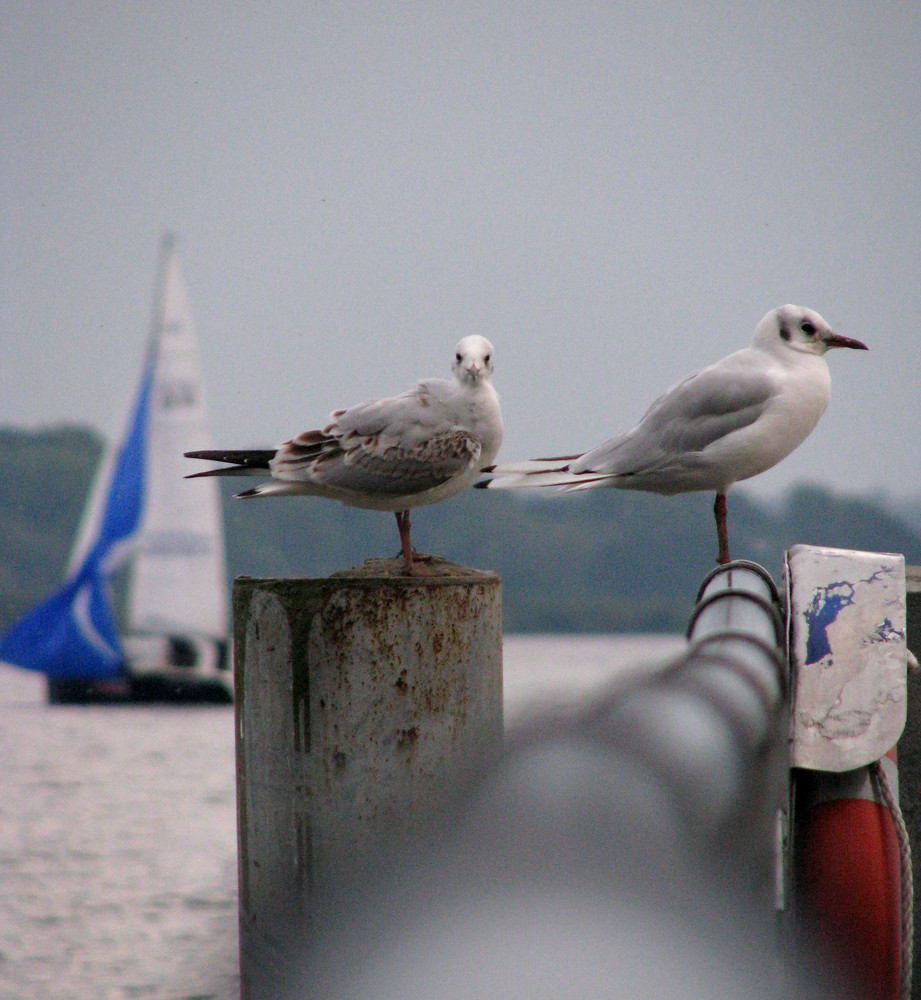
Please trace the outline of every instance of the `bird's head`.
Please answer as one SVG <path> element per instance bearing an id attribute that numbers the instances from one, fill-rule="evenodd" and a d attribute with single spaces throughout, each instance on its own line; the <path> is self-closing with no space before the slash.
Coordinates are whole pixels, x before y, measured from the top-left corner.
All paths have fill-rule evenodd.
<path id="1" fill-rule="evenodd" d="M 756 329 L 754 344 L 770 350 L 787 349 L 802 353 L 822 356 L 828 349 L 838 347 L 867 350 L 866 345 L 855 339 L 843 336 L 834 332 L 826 321 L 816 312 L 806 307 L 788 304 L 774 309 L 765 315 Z"/>
<path id="2" fill-rule="evenodd" d="M 491 343 L 483 337 L 478 335 L 471 335 L 464 338 L 456 344 L 454 361 L 451 368 L 460 382 L 474 384 L 481 380 L 488 380 L 493 371 L 492 358 L 494 349 Z"/>

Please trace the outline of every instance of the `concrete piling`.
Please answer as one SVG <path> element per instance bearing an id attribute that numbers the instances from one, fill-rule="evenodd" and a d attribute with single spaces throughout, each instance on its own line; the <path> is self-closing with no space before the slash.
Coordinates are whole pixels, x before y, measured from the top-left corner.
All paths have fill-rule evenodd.
<path id="1" fill-rule="evenodd" d="M 498 576 L 433 559 L 426 576 L 406 577 L 396 574 L 391 560 L 373 560 L 360 568 L 325 579 L 237 579 L 233 597 L 235 657 L 241 991 L 244 1000 L 261 996 L 260 983 L 275 982 L 287 947 L 310 923 L 312 898 L 323 883 L 366 862 L 379 838 L 409 830 L 472 740 L 500 743 L 502 731 L 501 633 L 501 584 Z"/>

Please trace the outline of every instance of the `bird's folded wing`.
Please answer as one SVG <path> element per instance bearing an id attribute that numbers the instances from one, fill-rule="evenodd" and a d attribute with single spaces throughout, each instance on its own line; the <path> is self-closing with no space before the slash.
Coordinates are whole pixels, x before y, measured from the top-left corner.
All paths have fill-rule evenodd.
<path id="1" fill-rule="evenodd" d="M 325 431 L 331 434 L 343 436 L 354 434 L 368 437 L 385 433 L 392 438 L 406 438 L 414 443 L 423 429 L 432 427 L 443 415 L 437 400 L 431 394 L 426 383 L 421 383 L 411 390 L 396 396 L 370 400 L 345 409 L 336 410 L 331 415 L 332 421 Z"/>
<path id="2" fill-rule="evenodd" d="M 776 393 L 775 384 L 766 373 L 742 370 L 727 378 L 727 373 L 708 368 L 686 379 L 653 403 L 639 424 L 633 431 L 604 443 L 586 454 L 571 466 L 573 472 L 601 472 L 611 475 L 627 475 L 650 470 L 681 456 L 694 456 L 730 434 L 754 424 L 765 412 Z"/>
<path id="3" fill-rule="evenodd" d="M 431 435 L 411 445 L 386 433 L 365 436 L 353 432 L 340 436 L 310 431 L 281 446 L 272 464 L 272 476 L 279 480 L 293 482 L 302 481 L 359 494 L 400 496 L 420 493 L 440 485 L 466 471 L 478 461 L 481 449 L 480 442 L 465 430 L 453 428 Z"/>

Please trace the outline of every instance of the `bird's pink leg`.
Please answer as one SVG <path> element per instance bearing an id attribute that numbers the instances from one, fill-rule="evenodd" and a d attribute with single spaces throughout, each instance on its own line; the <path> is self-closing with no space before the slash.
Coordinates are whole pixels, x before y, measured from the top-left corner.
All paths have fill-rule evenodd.
<path id="1" fill-rule="evenodd" d="M 722 565 L 730 562 L 727 520 L 727 500 L 725 491 L 716 492 L 714 508 L 714 513 L 717 527 L 719 550 L 717 562 Z"/>
<path id="2" fill-rule="evenodd" d="M 413 555 L 410 537 L 410 512 L 408 510 L 395 512 L 401 543 L 402 552 L 404 560 L 403 572 L 409 574 L 413 573 Z"/>

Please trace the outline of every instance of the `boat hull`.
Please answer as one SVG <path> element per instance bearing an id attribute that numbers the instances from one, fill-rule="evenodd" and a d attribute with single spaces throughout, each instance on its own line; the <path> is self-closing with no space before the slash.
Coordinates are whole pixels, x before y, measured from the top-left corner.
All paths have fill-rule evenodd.
<path id="1" fill-rule="evenodd" d="M 233 703 L 233 677 L 227 643 L 204 637 L 173 635 L 135 634 L 122 637 L 129 662 L 124 673 L 119 677 L 100 679 L 78 678 L 48 678 L 48 701 L 52 704 L 173 703 Z"/>
<path id="2" fill-rule="evenodd" d="M 161 673 L 152 673 L 139 677 L 127 677 L 109 680 L 48 679 L 47 698 L 49 704 L 59 705 L 125 704 L 233 704 L 232 679 L 190 677 L 175 671 L 165 671 Z"/>

